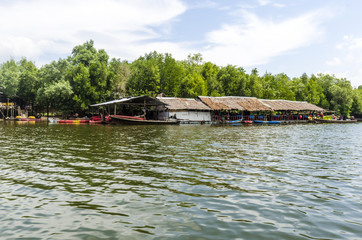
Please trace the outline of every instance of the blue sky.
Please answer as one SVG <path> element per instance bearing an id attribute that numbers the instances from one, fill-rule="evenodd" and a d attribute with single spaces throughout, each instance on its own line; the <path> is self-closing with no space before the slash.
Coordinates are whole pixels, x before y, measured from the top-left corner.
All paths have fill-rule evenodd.
<path id="1" fill-rule="evenodd" d="M 358 0 L 187 0 L 28 0 L 0 0 L 0 62 L 25 57 L 33 61 L 39 66 L 70 55 L 73 47 L 91 39 L 95 40 L 95 47 L 105 49 L 110 57 L 131 61 L 144 54 L 155 50 L 160 53 L 170 53 L 178 60 L 186 59 L 188 54 L 201 53 L 204 60 L 223 66 L 230 64 L 243 67 L 249 72 L 256 67 L 261 75 L 267 71 L 274 74 L 285 73 L 291 78 L 301 76 L 304 72 L 308 74 L 327 73 L 346 78 L 355 86 L 362 85 L 362 14 L 362 1 Z"/>

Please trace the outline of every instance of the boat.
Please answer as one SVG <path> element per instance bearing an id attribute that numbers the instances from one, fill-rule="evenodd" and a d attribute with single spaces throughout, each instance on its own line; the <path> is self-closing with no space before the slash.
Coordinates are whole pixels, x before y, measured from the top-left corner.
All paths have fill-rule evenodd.
<path id="1" fill-rule="evenodd" d="M 255 120 L 252 122 L 259 124 L 274 124 L 277 125 L 282 123 L 279 121 L 274 121 L 276 120 L 272 121 L 267 121 L 259 120 Z"/>
<path id="2" fill-rule="evenodd" d="M 145 118 L 134 116 L 114 115 L 110 115 L 112 122 L 117 123 L 125 124 L 140 125 L 176 125 L 180 124 L 180 122 L 175 120 L 146 120 Z"/>
<path id="3" fill-rule="evenodd" d="M 243 119 L 241 118 L 241 119 L 234 120 L 232 121 L 227 122 L 233 124 L 236 123 L 241 123 Z"/>
<path id="4" fill-rule="evenodd" d="M 275 125 L 281 124 L 281 121 L 271 120 L 273 121 L 267 121 L 267 124 L 277 124 Z"/>
<path id="5" fill-rule="evenodd" d="M 358 121 L 355 119 L 339 120 L 333 119 L 315 119 L 313 120 L 317 123 L 355 123 Z"/>
<path id="6" fill-rule="evenodd" d="M 254 122 L 251 120 L 246 120 L 242 122 L 245 124 L 252 124 Z"/>
<path id="7" fill-rule="evenodd" d="M 91 120 L 90 119 L 89 124 L 103 124 L 103 121 L 101 120 Z"/>
<path id="8" fill-rule="evenodd" d="M 59 120 L 58 123 L 63 123 L 72 124 L 85 123 L 89 123 L 90 120 L 86 119 L 75 119 L 73 120 Z"/>
<path id="9" fill-rule="evenodd" d="M 21 118 L 20 117 L 20 121 L 27 122 L 33 122 L 37 121 L 38 122 L 42 121 L 42 119 L 38 119 L 32 116 L 31 116 L 27 118 Z M 17 118 L 18 119 L 19 121 L 19 118 Z"/>
<path id="10" fill-rule="evenodd" d="M 230 124 L 234 126 L 238 126 L 241 125 L 243 119 L 242 118 L 240 119 L 229 121 L 225 122 L 228 124 Z"/>

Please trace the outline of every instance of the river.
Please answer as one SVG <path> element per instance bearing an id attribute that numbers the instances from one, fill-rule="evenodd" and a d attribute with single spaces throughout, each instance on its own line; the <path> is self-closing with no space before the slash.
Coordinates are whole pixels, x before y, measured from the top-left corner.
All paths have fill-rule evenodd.
<path id="1" fill-rule="evenodd" d="M 320 124 L 265 126 L 241 126 L 237 127 L 200 125 L 160 126 L 131 126 L 69 125 L 37 123 L 0 122 L 0 239 L 230 239 L 361 239 L 362 224 L 362 124 Z"/>

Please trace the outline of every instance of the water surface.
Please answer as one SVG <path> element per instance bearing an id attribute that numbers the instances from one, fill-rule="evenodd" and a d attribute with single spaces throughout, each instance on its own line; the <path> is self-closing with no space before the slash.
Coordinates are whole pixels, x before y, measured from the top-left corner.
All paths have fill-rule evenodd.
<path id="1" fill-rule="evenodd" d="M 204 125 L 159 126 L 100 126 L 17 123 L 0 123 L 0 239 L 258 239 L 359 239 L 362 227 L 362 138 L 362 124 L 345 124 L 220 127 Z"/>

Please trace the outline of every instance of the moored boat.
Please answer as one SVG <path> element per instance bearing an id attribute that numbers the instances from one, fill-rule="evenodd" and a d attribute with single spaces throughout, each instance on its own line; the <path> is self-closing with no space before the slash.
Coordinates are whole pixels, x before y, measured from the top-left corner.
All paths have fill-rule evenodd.
<path id="1" fill-rule="evenodd" d="M 118 115 L 110 115 L 112 122 L 117 123 L 125 124 L 140 125 L 177 125 L 181 123 L 179 121 L 165 120 L 146 120 L 145 118 L 139 117 L 130 116 Z"/>
<path id="2" fill-rule="evenodd" d="M 59 120 L 58 123 L 62 123 L 73 124 L 85 123 L 89 123 L 90 120 L 88 119 L 75 119 L 73 120 Z"/>
<path id="3" fill-rule="evenodd" d="M 90 119 L 89 124 L 101 124 L 104 122 L 101 120 L 91 120 Z"/>
<path id="4" fill-rule="evenodd" d="M 259 124 L 274 124 L 277 125 L 282 123 L 279 121 L 267 121 L 259 120 L 255 120 L 252 122 Z"/>
<path id="5" fill-rule="evenodd" d="M 355 123 L 358 121 L 355 119 L 339 120 L 333 119 L 315 119 L 313 120 L 317 123 Z"/>
<path id="6" fill-rule="evenodd" d="M 253 124 L 253 121 L 251 120 L 246 120 L 242 122 L 245 124 Z"/>
<path id="7" fill-rule="evenodd" d="M 26 118 L 25 118 L 17 118 L 18 121 L 20 119 L 20 121 L 27 122 L 34 122 L 36 121 L 39 122 L 43 120 L 39 118 L 40 119 L 33 117 L 35 116 L 30 116 Z"/>

